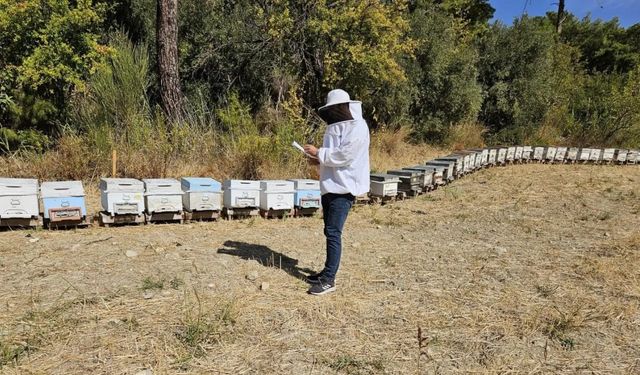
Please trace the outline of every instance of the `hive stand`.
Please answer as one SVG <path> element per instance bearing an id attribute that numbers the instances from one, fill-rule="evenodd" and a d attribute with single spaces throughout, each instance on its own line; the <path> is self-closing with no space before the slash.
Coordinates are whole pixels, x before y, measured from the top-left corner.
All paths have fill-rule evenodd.
<path id="1" fill-rule="evenodd" d="M 357 196 L 355 198 L 354 204 L 362 205 L 371 203 L 371 200 L 368 194 L 365 194 Z"/>
<path id="2" fill-rule="evenodd" d="M 31 218 L 0 218 L 0 227 L 9 228 L 34 228 L 41 227 L 43 224 L 41 217 L 33 217 Z"/>
<path id="3" fill-rule="evenodd" d="M 268 210 L 260 209 L 260 215 L 264 218 L 269 219 L 278 218 L 282 219 L 293 215 L 295 210 L 291 209 L 282 209 L 278 210 L 270 209 Z"/>
<path id="4" fill-rule="evenodd" d="M 394 195 L 396 196 L 371 196 L 369 201 L 373 204 L 379 204 L 383 205 L 396 202 L 398 199 L 398 195 Z"/>
<path id="5" fill-rule="evenodd" d="M 147 222 L 151 223 L 158 222 L 172 222 L 181 224 L 184 223 L 184 216 L 182 211 L 178 212 L 161 212 L 145 213 Z"/>
<path id="6" fill-rule="evenodd" d="M 146 218 L 144 214 L 138 214 L 140 215 L 132 214 L 123 214 L 115 215 L 111 216 L 108 212 L 103 211 L 98 214 L 99 225 L 106 227 L 109 227 L 113 225 L 137 225 L 146 223 Z"/>
<path id="7" fill-rule="evenodd" d="M 233 219 L 254 217 L 259 215 L 260 211 L 257 207 L 235 208 L 229 208 L 225 207 L 223 210 L 223 215 L 227 220 Z"/>
<path id="8" fill-rule="evenodd" d="M 184 211 L 184 220 L 187 224 L 193 221 L 214 221 L 220 218 L 221 212 L 216 210 L 217 211 Z"/>

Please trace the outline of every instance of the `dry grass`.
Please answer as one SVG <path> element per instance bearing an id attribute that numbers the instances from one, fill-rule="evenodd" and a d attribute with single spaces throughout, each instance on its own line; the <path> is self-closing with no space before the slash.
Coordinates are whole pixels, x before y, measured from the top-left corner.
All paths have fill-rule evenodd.
<path id="1" fill-rule="evenodd" d="M 481 148 L 485 146 L 484 135 L 487 131 L 485 127 L 478 123 L 468 122 L 454 125 L 450 127 L 446 141 L 446 142 L 453 150 L 461 150 L 477 148 Z"/>
<path id="2" fill-rule="evenodd" d="M 260 219 L 230 222 L 60 231 L 23 231 L 0 233 L 0 359 L 2 374 L 33 374 L 133 373 L 149 367 L 157 374 L 176 373 L 253 374 L 257 373 L 352 374 L 483 373 L 638 373 L 640 369 L 640 232 L 638 228 L 640 167 L 528 165 L 482 171 L 424 197 L 387 206 L 359 206 L 351 213 L 345 232 L 343 262 L 336 293 L 319 299 L 305 294 L 306 284 L 297 278 L 322 266 L 324 242 L 320 217 L 281 221 Z M 126 250 L 136 250 L 138 257 L 126 257 Z M 417 328 L 421 327 L 422 345 L 418 345 Z"/>

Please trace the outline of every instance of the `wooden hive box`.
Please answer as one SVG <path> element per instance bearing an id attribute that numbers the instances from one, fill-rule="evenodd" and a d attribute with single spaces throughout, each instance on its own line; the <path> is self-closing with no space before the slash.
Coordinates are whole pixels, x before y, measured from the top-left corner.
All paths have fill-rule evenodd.
<path id="1" fill-rule="evenodd" d="M 76 225 L 85 223 L 87 219 L 87 212 L 85 198 L 85 192 L 81 181 L 56 181 L 54 182 L 43 182 L 40 188 L 40 195 L 42 203 L 43 213 L 45 224 L 57 226 Z"/>
<path id="2" fill-rule="evenodd" d="M 382 198 L 389 197 L 396 197 L 398 194 L 398 186 L 400 182 L 400 178 L 396 175 L 384 174 L 375 173 L 370 175 L 370 191 L 369 195 L 373 197 L 378 197 Z"/>
<path id="3" fill-rule="evenodd" d="M 398 186 L 398 190 L 405 193 L 410 196 L 414 196 L 418 194 L 422 191 L 422 183 L 424 172 L 408 170 L 389 170 L 386 174 L 396 175 L 400 178 L 400 182 Z"/>
<path id="4" fill-rule="evenodd" d="M 222 187 L 221 183 L 211 178 L 197 177 L 185 177 L 181 179 L 181 188 L 183 192 L 183 207 L 188 212 L 222 211 Z"/>
<path id="5" fill-rule="evenodd" d="M 259 206 L 262 211 L 291 211 L 294 209 L 295 197 L 294 181 L 282 180 L 262 180 L 260 183 L 260 204 Z"/>
<path id="6" fill-rule="evenodd" d="M 545 154 L 545 147 L 535 147 L 534 149 L 533 156 L 533 160 L 536 161 L 540 162 L 544 160 Z"/>
<path id="7" fill-rule="evenodd" d="M 635 149 L 633 150 L 629 150 L 629 152 L 627 158 L 627 163 L 632 164 L 636 164 L 640 162 L 639 157 L 640 159 L 640 151 Z"/>
<path id="8" fill-rule="evenodd" d="M 27 226 L 36 226 L 39 220 L 38 189 L 38 181 L 34 179 L 4 178 L 0 178 L 0 225 L 5 226 L 11 226 L 13 222 L 21 222 L 17 225 L 22 225 L 22 221 Z"/>
<path id="9" fill-rule="evenodd" d="M 228 209 L 237 209 L 251 208 L 258 209 L 260 206 L 260 181 L 242 180 L 227 180 L 223 182 L 223 199 L 224 207 Z"/>
<path id="10" fill-rule="evenodd" d="M 496 165 L 497 161 L 497 149 L 494 148 L 490 148 L 488 154 L 488 165 L 491 166 L 492 166 Z"/>
<path id="11" fill-rule="evenodd" d="M 624 164 L 627 162 L 628 150 L 624 149 L 618 149 L 616 152 L 616 157 L 615 159 L 617 164 Z"/>
<path id="12" fill-rule="evenodd" d="M 568 149 L 567 154 L 566 160 L 570 163 L 574 163 L 578 161 L 579 159 L 580 148 L 572 147 Z"/>
<path id="13" fill-rule="evenodd" d="M 522 156 L 522 160 L 526 162 L 532 160 L 533 156 L 533 147 L 531 146 L 523 146 Z"/>
<path id="14" fill-rule="evenodd" d="M 433 189 L 435 184 L 434 179 L 434 168 L 426 165 L 415 165 L 417 166 L 406 167 L 402 169 L 423 172 L 423 182 L 422 186 L 424 191 L 429 191 Z"/>
<path id="15" fill-rule="evenodd" d="M 586 163 L 590 160 L 589 159 L 591 153 L 591 149 L 589 148 L 582 148 L 580 151 L 578 160 L 582 163 Z"/>

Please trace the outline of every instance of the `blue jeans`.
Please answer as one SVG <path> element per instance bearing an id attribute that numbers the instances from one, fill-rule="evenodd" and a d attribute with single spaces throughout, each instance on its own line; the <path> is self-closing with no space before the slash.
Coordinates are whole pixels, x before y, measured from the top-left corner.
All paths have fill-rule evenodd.
<path id="1" fill-rule="evenodd" d="M 348 213 L 354 202 L 354 196 L 350 194 L 338 194 L 328 193 L 323 195 L 321 200 L 323 210 L 324 232 L 326 239 L 326 253 L 327 253 L 325 265 L 322 274 L 326 279 L 334 280 L 340 264 L 342 248 L 341 239 L 342 231 L 347 218 Z"/>

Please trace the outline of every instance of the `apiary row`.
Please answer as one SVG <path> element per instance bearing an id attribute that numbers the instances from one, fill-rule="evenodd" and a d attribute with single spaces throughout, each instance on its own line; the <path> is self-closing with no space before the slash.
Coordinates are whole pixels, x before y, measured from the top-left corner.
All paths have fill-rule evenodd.
<path id="1" fill-rule="evenodd" d="M 446 156 L 427 161 L 422 165 L 417 165 L 395 170 L 390 170 L 385 173 L 372 173 L 370 191 L 367 197 L 360 197 L 360 201 L 381 202 L 381 203 L 418 195 L 449 183 L 479 169 L 494 166 L 502 166 L 515 163 L 575 163 L 608 164 L 640 164 L 640 154 L 639 150 L 583 148 L 520 146 L 492 147 L 481 149 L 475 149 L 456 152 Z"/>
<path id="2" fill-rule="evenodd" d="M 227 217 L 254 216 L 260 214 L 266 217 L 303 216 L 312 214 L 321 208 L 321 195 L 318 181 L 305 179 L 252 181 L 246 180 L 227 180 L 222 183 L 210 178 L 150 179 L 105 178 L 100 180 L 101 211 L 97 216 L 101 225 L 141 223 L 160 221 L 174 221 L 215 219 L 223 215 Z M 361 201 L 385 202 L 415 196 L 449 183 L 481 168 L 514 163 L 581 163 L 604 164 L 640 164 L 639 150 L 584 148 L 518 146 L 509 146 L 459 151 L 446 156 L 427 161 L 423 164 L 371 174 L 370 193 L 365 197 L 359 197 Z M 0 226 L 36 226 L 42 224 L 49 227 L 72 226 L 89 225 L 83 185 L 80 181 L 43 182 L 40 186 L 35 179 L 0 178 Z"/>
<path id="3" fill-rule="evenodd" d="M 97 216 L 100 224 L 107 226 L 114 224 L 141 224 L 146 222 L 215 219 L 223 215 L 230 217 L 262 215 L 268 217 L 298 215 L 310 215 L 321 208 L 319 181 L 302 179 L 292 180 L 265 180 L 261 181 L 229 180 L 222 183 L 210 178 L 156 179 L 105 178 L 100 180 L 101 210 Z M 89 224 L 83 186 L 80 181 L 43 182 L 40 186 L 35 179 L 0 178 L 0 226 L 22 226 L 33 227 L 42 224 L 48 227 L 84 226 Z"/>

